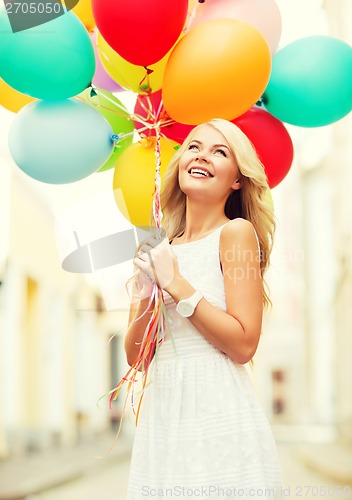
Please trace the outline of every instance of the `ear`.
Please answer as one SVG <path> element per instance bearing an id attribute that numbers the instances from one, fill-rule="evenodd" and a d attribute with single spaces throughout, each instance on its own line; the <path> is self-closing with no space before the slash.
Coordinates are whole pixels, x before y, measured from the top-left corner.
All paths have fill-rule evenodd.
<path id="1" fill-rule="evenodd" d="M 234 190 L 237 190 L 241 188 L 242 186 L 242 182 L 241 184 L 240 179 L 238 179 L 232 184 L 231 188 Z"/>

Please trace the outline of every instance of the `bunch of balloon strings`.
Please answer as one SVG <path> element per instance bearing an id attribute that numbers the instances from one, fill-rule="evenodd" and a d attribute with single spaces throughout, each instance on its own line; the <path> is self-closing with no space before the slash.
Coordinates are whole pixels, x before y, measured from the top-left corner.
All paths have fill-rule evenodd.
<path id="1" fill-rule="evenodd" d="M 127 388 L 117 433 L 112 445 L 112 449 L 120 433 L 127 404 L 130 396 L 132 408 L 137 424 L 144 393 L 147 386 L 149 369 L 153 356 L 157 357 L 158 348 L 165 338 L 166 332 L 168 332 L 173 342 L 162 290 L 153 282 L 152 291 L 145 311 L 138 317 L 134 318 L 131 322 L 136 322 L 149 311 L 151 314 L 141 342 L 138 354 L 132 365 L 116 386 L 107 394 L 103 395 L 101 399 L 109 395 L 111 410 L 113 401 L 117 399 L 123 387 L 127 385 Z M 155 164 L 156 164 L 152 207 L 157 239 L 162 237 L 161 221 L 163 216 L 160 201 L 161 182 L 160 169 L 161 165 L 160 142 L 162 133 L 161 128 L 173 122 L 164 112 L 161 102 L 158 110 L 154 110 L 148 97 L 142 105 L 146 117 L 134 114 L 130 117 L 135 121 L 141 123 L 143 127 L 138 132 L 143 137 L 143 131 L 154 131 L 155 137 Z M 126 115 L 126 109 L 118 110 L 118 104 L 115 100 L 111 100 L 113 106 L 110 111 Z M 135 384 L 141 382 L 140 396 L 136 406 L 135 402 Z M 99 89 L 92 86 L 91 97 L 98 97 L 97 103 L 99 107 Z M 137 374 L 142 371 L 142 380 L 138 381 Z M 115 148 L 118 142 L 120 138 L 117 134 Z M 104 93 L 103 98 L 110 100 Z"/>

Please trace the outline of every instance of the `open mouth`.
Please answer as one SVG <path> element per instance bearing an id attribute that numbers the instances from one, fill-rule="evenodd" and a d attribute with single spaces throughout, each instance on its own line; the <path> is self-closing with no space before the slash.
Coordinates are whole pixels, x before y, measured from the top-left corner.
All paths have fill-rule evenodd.
<path id="1" fill-rule="evenodd" d="M 214 177 L 208 170 L 203 168 L 197 167 L 191 167 L 188 171 L 189 174 L 195 177 L 202 178 L 210 178 Z"/>

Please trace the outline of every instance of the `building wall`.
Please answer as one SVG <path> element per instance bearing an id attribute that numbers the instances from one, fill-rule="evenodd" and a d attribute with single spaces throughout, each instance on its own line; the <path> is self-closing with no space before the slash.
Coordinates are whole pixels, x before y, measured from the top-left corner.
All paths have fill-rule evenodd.
<path id="1" fill-rule="evenodd" d="M 336 421 L 340 439 L 352 445 L 352 399 L 349 395 L 352 389 L 352 366 L 351 362 L 352 350 L 352 310 L 351 306 L 352 296 L 352 228 L 351 224 L 352 202 L 351 192 L 352 178 L 352 114 L 350 114 L 332 126 L 333 134 L 333 148 L 331 153 L 325 161 L 330 172 L 330 188 L 333 200 L 332 207 L 334 231 L 334 243 L 336 267 L 336 279 L 334 293 L 335 347 L 334 374 Z M 330 34 L 352 45 L 352 3 L 348 0 L 325 0 L 324 5 L 328 17 Z"/>
<path id="2" fill-rule="evenodd" d="M 352 202 L 351 192 L 352 178 L 352 113 L 330 126 L 311 129 L 287 126 L 295 147 L 295 159 L 290 172 L 281 184 L 272 190 L 275 211 L 279 221 L 271 267 L 267 275 L 274 309 L 265 313 L 263 334 L 257 356 L 255 382 L 267 413 L 274 423 L 287 425 L 300 424 L 310 429 L 318 428 L 322 431 L 307 437 L 322 439 L 336 435 L 345 442 L 352 443 L 352 401 L 350 397 L 352 381 L 352 337 L 351 333 L 352 315 L 352 233 L 351 224 Z M 352 44 L 352 3 L 348 0 L 324 0 L 323 5 L 329 31 L 325 33 Z M 277 399 L 284 401 L 274 406 Z"/>
<path id="3" fill-rule="evenodd" d="M 109 391 L 118 380 L 112 380 L 111 351 L 112 345 L 108 343 L 109 338 L 117 332 L 122 336 L 127 312 L 106 312 L 101 303 L 100 289 L 92 277 L 63 271 L 56 247 L 54 228 L 54 215 L 48 205 L 8 160 L 2 167 L 8 177 L 8 183 L 2 185 L 1 192 L 6 185 L 9 190 L 4 197 L 0 196 L 5 224 L 9 229 L 8 233 L 2 233 L 2 246 L 0 302 L 0 364 L 1 368 L 0 391 L 1 418 L 0 423 L 0 456 L 41 449 L 49 446 L 74 443 L 78 439 L 110 429 L 112 417 L 107 398 L 103 398 L 97 407 L 97 400 Z M 125 373 L 127 364 L 119 341 L 118 352 L 114 359 L 117 364 L 115 368 L 116 377 Z"/>

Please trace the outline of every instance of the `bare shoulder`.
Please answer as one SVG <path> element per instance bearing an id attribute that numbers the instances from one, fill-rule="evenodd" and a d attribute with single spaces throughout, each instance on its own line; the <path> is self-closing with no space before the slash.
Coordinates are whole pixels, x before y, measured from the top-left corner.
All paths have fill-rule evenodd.
<path id="1" fill-rule="evenodd" d="M 243 242 L 248 241 L 248 243 L 254 242 L 256 245 L 255 229 L 252 223 L 245 219 L 241 218 L 237 218 L 228 222 L 224 227 L 221 232 L 221 243 L 225 244 L 236 242 Z"/>
<path id="2" fill-rule="evenodd" d="M 241 262 L 243 265 L 246 263 L 260 262 L 259 246 L 254 225 L 248 220 L 242 218 L 238 218 L 228 222 L 221 232 L 219 248 L 221 266 L 233 266 L 237 265 Z"/>

